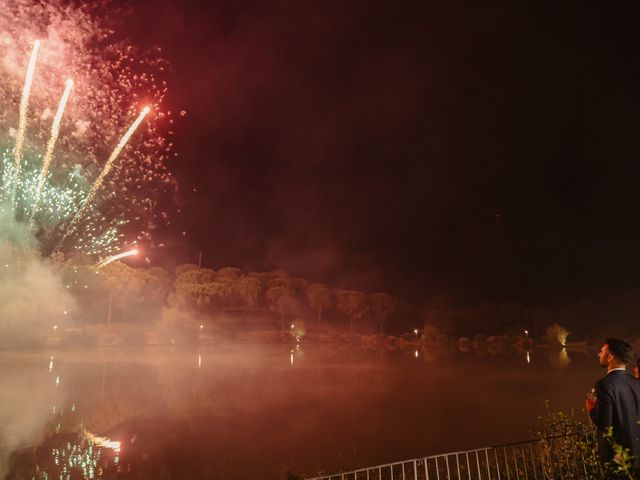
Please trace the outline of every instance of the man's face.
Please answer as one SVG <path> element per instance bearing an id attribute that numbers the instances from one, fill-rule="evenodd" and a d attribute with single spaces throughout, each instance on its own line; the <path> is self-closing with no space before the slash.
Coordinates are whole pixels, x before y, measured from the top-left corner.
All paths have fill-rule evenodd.
<path id="1" fill-rule="evenodd" d="M 607 368 L 609 360 L 611 356 L 608 345 L 604 344 L 598 353 L 598 357 L 600 365 Z"/>

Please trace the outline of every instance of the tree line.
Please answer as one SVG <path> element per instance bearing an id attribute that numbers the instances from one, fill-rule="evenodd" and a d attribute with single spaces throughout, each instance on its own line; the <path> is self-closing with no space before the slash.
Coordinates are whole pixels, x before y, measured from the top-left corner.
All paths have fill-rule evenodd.
<path id="1" fill-rule="evenodd" d="M 385 292 L 369 293 L 355 290 L 339 289 L 320 283 L 313 283 L 305 278 L 293 276 L 282 270 L 243 273 L 239 268 L 226 267 L 215 270 L 191 264 L 178 265 L 174 275 L 161 268 L 133 268 L 121 262 L 114 262 L 97 271 L 92 267 L 66 264 L 63 268 L 64 281 L 78 300 L 80 313 L 88 322 L 104 322 L 110 314 L 110 321 L 144 322 L 160 320 L 166 324 L 210 324 L 221 316 L 231 317 L 258 314 L 276 321 L 283 330 L 294 320 L 305 320 L 310 328 L 323 329 L 342 327 L 354 332 L 383 332 L 386 323 L 399 309 L 401 301 Z"/>
<path id="2" fill-rule="evenodd" d="M 64 280 L 79 304 L 74 318 L 89 323 L 119 322 L 140 323 L 156 322 L 162 329 L 195 331 L 201 327 L 232 328 L 239 325 L 252 329 L 261 323 L 263 327 L 285 331 L 295 322 L 305 324 L 305 331 L 324 332 L 332 330 L 362 334 L 411 332 L 416 329 L 456 336 L 520 332 L 541 322 L 527 308 L 515 303 L 484 303 L 475 307 L 417 306 L 384 292 L 369 293 L 352 289 L 342 289 L 294 276 L 283 270 L 264 272 L 246 272 L 234 267 L 224 267 L 219 269 L 201 268 L 194 264 L 179 265 L 173 274 L 162 268 L 134 268 L 120 262 L 114 262 L 98 270 L 93 267 L 65 263 L 61 266 Z"/>

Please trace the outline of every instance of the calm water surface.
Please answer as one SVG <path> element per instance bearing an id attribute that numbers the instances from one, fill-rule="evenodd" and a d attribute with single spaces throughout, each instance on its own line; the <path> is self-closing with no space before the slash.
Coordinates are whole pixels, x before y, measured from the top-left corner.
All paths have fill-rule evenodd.
<path id="1" fill-rule="evenodd" d="M 547 399 L 554 410 L 575 411 L 582 419 L 584 394 L 602 374 L 593 353 L 534 352 L 499 356 L 474 353 L 420 352 L 384 353 L 313 346 L 275 346 L 223 345 L 188 349 L 106 350 L 76 350 L 0 354 L 0 462 L 0 473 L 9 478 L 26 478 L 36 465 L 55 473 L 71 458 L 70 478 L 78 478 L 78 461 L 97 478 L 219 478 L 232 479 L 283 478 L 286 470 L 300 475 L 335 471 L 408 458 L 527 439 Z M 119 453 L 105 447 L 88 451 L 89 444 L 80 433 L 82 429 L 123 444 Z"/>

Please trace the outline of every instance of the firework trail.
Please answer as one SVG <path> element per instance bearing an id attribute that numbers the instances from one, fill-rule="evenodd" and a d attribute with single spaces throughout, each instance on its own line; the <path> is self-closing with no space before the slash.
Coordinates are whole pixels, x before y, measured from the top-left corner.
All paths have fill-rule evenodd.
<path id="1" fill-rule="evenodd" d="M 63 243 L 68 236 L 72 234 L 77 223 L 82 217 L 85 212 L 90 206 L 97 192 L 100 188 L 105 178 L 111 170 L 115 161 L 124 147 L 151 109 L 149 107 L 145 107 L 123 136 L 110 156 L 96 181 L 94 183 L 89 193 L 80 208 L 72 219 L 67 230 L 59 242 Z"/>
<path id="2" fill-rule="evenodd" d="M 60 130 L 60 126 L 62 118 L 73 84 L 72 80 L 68 79 L 53 122 L 51 132 L 51 136 L 47 144 L 47 148 L 43 160 L 43 166 L 39 178 L 35 201 L 32 213 L 32 218 L 38 211 L 42 192 L 46 178 L 53 156 L 53 152 Z"/>
<path id="3" fill-rule="evenodd" d="M 110 156 L 98 178 L 95 182 L 82 208 L 77 214 L 77 218 L 80 218 L 87 207 L 93 200 L 97 191 L 100 187 L 104 179 L 112 168 L 115 161 L 124 147 L 128 142 L 130 138 L 150 111 L 150 107 L 145 107 L 124 135 Z"/>
<path id="4" fill-rule="evenodd" d="M 35 40 L 27 70 L 23 89 L 21 99 L 19 111 L 19 125 L 14 150 L 14 154 L 15 164 L 13 174 L 13 192 L 11 200 L 11 204 L 15 206 L 15 194 L 20 175 L 22 155 L 23 145 L 27 122 L 27 110 L 36 63 L 38 52 L 40 45 L 40 40 Z"/>
<path id="5" fill-rule="evenodd" d="M 136 256 L 140 252 L 136 249 L 134 249 L 129 251 L 120 253 L 121 254 L 114 255 L 96 264 L 95 268 L 99 269 L 117 260 L 131 256 Z"/>

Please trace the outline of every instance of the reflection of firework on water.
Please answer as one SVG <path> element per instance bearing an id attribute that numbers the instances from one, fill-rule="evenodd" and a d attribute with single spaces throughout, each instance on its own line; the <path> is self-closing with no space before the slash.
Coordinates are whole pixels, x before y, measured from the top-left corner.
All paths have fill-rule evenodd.
<path id="1" fill-rule="evenodd" d="M 112 449 L 115 453 L 120 452 L 121 446 L 121 442 L 117 441 L 110 440 L 109 438 L 97 436 L 85 429 L 84 435 L 88 440 L 97 446 Z"/>
<path id="2" fill-rule="evenodd" d="M 71 433 L 61 434 L 57 433 L 50 437 L 30 455 L 22 454 L 14 457 L 10 478 L 31 478 L 35 480 L 70 479 L 115 478 L 119 461 L 118 453 L 119 449 L 110 444 L 106 445 L 100 444 L 102 437 L 94 437 L 97 441 L 86 435 Z"/>
<path id="3" fill-rule="evenodd" d="M 5 211 L 11 206 L 18 221 L 30 222 L 45 256 L 57 249 L 67 254 L 77 250 L 90 255 L 110 254 L 126 245 L 148 240 L 150 231 L 167 218 L 161 207 L 173 188 L 173 179 L 164 166 L 172 146 L 160 132 L 171 133 L 172 113 L 163 111 L 161 105 L 166 89 L 166 84 L 156 79 L 165 67 L 157 55 L 141 54 L 124 41 L 118 41 L 105 23 L 106 4 L 99 2 L 80 8 L 70 8 L 66 2 L 54 0 L 46 4 L 27 0 L 0 3 L 0 103 L 0 146 L 2 158 L 1 187 Z M 113 148 L 146 104 L 152 108 L 136 133 L 135 142 L 123 147 L 115 162 Z M 45 158 L 35 156 L 32 152 L 41 152 Z"/>

